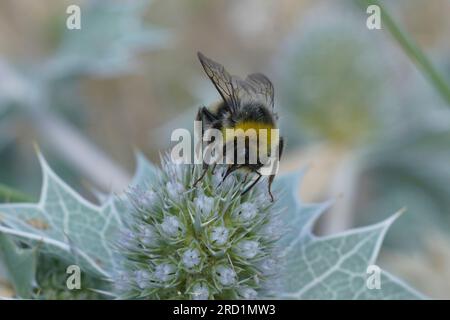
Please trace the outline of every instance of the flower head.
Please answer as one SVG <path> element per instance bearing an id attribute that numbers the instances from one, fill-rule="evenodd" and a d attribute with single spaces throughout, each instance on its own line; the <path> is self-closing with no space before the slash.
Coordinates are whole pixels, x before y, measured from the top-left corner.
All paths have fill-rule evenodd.
<path id="1" fill-rule="evenodd" d="M 225 168 L 208 169 L 204 177 L 194 186 L 195 182 L 202 174 L 203 166 L 173 164 L 168 157 L 163 159 L 162 169 L 156 181 L 148 181 L 152 186 L 144 190 L 133 188 L 128 194 L 134 206 L 129 206 L 132 210 L 126 220 L 128 225 L 120 233 L 118 249 L 119 261 L 118 265 L 117 290 L 120 296 L 135 298 L 164 299 L 254 299 L 265 290 L 265 285 L 272 277 L 272 263 L 275 258 L 275 245 L 274 230 L 279 230 L 274 213 L 274 204 L 269 201 L 265 188 L 256 187 L 242 196 L 242 192 L 248 185 L 249 181 L 238 171 L 230 175 L 222 182 Z"/>

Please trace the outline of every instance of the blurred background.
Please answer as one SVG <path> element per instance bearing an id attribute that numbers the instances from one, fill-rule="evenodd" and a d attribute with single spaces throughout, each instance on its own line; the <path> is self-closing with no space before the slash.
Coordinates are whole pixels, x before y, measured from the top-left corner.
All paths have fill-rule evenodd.
<path id="1" fill-rule="evenodd" d="M 264 72 L 275 84 L 276 105 L 287 144 L 281 170 L 285 172 L 309 166 L 299 192 L 303 200 L 317 202 L 332 198 L 336 203 L 319 222 L 316 233 L 327 234 L 380 221 L 402 208 L 408 209 L 389 231 L 379 259 L 379 265 L 398 275 L 432 298 L 450 298 L 450 103 L 429 79 L 405 53 L 383 24 L 381 30 L 369 30 L 366 26 L 367 13 L 362 1 L 264 0 L 187 0 L 119 1 L 5 0 L 0 2 L 0 189 L 16 189 L 38 199 L 41 180 L 36 148 L 41 150 L 55 171 L 81 194 L 94 201 L 91 191 L 121 192 L 126 186 L 134 169 L 136 149 L 153 161 L 159 163 L 159 153 L 169 147 L 171 130 L 182 127 L 191 129 L 197 108 L 218 99 L 218 94 L 204 74 L 195 54 L 200 51 L 223 64 L 231 73 L 243 76 L 252 72 Z M 395 0 L 383 2 L 393 19 L 422 49 L 443 79 L 450 84 L 450 1 Z M 66 8 L 73 3 L 81 7 L 81 30 L 68 30 Z"/>

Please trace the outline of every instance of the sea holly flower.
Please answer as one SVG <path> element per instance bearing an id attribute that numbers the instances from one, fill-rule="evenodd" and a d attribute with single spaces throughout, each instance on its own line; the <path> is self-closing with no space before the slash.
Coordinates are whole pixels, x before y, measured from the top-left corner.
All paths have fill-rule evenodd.
<path id="1" fill-rule="evenodd" d="M 264 290 L 264 284 L 272 275 L 266 275 L 263 262 L 276 257 L 273 237 L 266 231 L 281 227 L 276 223 L 275 204 L 268 201 L 263 205 L 258 205 L 263 197 L 268 197 L 265 186 L 257 186 L 243 196 L 242 192 L 251 180 L 243 174 L 236 172 L 229 176 L 223 182 L 224 168 L 209 169 L 203 179 L 194 186 L 195 182 L 202 175 L 202 165 L 182 165 L 173 163 L 168 157 L 164 157 L 161 171 L 150 189 L 135 187 L 127 193 L 131 203 L 135 203 L 126 219 L 127 227 L 121 232 L 127 235 L 125 245 L 118 246 L 119 266 L 122 284 L 124 278 L 123 273 L 131 275 L 128 286 L 121 286 L 122 290 L 118 290 L 118 297 L 158 299 L 221 299 L 254 298 Z"/>
<path id="2" fill-rule="evenodd" d="M 11 262 L 7 267 L 17 288 L 18 296 L 51 299 L 111 297 L 125 299 L 241 299 L 263 298 L 294 299 L 415 299 L 425 297 L 382 269 L 379 290 L 372 290 L 366 284 L 368 266 L 373 266 L 385 233 L 401 212 L 379 223 L 330 236 L 322 237 L 313 234 L 314 223 L 326 209 L 330 207 L 330 203 L 309 204 L 301 202 L 296 195 L 302 172 L 277 177 L 274 184 L 275 203 L 270 202 L 264 179 L 245 195 L 241 193 L 250 182 L 241 172 L 235 171 L 222 184 L 223 168 L 207 171 L 203 179 L 193 188 L 202 171 L 202 167 L 193 165 L 173 165 L 169 158 L 164 158 L 161 172 L 149 164 L 140 167 L 127 196 L 111 198 L 102 206 L 91 204 L 75 192 L 55 174 L 41 156 L 44 180 L 42 195 L 39 204 L 27 203 L 25 212 L 23 204 L 0 204 L 2 215 L 1 232 L 12 235 L 28 244 L 31 249 L 20 248 L 4 237 L 0 237 L 0 243 L 11 252 Z M 65 285 L 67 265 L 77 263 L 83 272 L 81 280 L 82 289 L 69 291 Z M 202 196 L 212 199 L 211 212 L 205 217 L 203 208 L 195 205 Z M 166 187 L 169 181 L 179 183 L 183 190 L 180 197 L 172 197 Z M 29 227 L 30 219 L 53 226 L 45 229 Z M 46 251 L 36 261 L 35 248 L 44 245 Z M 153 198 L 155 202 L 139 203 L 143 196 Z M 25 259 L 31 263 L 25 268 L 16 268 Z M 66 220 L 61 220 L 60 212 L 65 212 Z M 253 219 L 245 219 L 250 210 Z"/>

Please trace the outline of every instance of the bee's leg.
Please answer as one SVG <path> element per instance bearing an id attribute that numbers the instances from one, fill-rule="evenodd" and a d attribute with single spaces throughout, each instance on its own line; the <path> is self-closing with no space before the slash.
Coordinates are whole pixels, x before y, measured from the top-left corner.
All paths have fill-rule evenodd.
<path id="1" fill-rule="evenodd" d="M 249 175 L 249 173 L 247 173 L 244 178 L 243 183 L 246 183 Z"/>
<path id="2" fill-rule="evenodd" d="M 262 176 L 259 172 L 255 171 L 257 172 L 254 172 L 258 174 L 258 176 L 252 184 L 248 187 L 247 188 L 247 189 L 242 192 L 241 195 L 244 195 L 252 189 L 260 179 Z"/>
<path id="3" fill-rule="evenodd" d="M 271 198 L 271 202 L 274 202 L 274 198 L 272 193 L 271 190 L 271 186 L 273 181 L 275 177 L 275 175 L 270 175 L 268 181 L 268 192 Z"/>
<path id="4" fill-rule="evenodd" d="M 280 137 L 279 142 L 278 151 L 279 159 L 277 160 L 280 160 L 283 153 L 284 145 L 284 138 L 282 137 Z"/>
<path id="5" fill-rule="evenodd" d="M 213 123 L 214 122 L 218 120 L 217 118 L 207 107 L 203 106 L 204 107 L 200 107 L 197 113 L 196 117 L 196 121 L 201 121 L 201 135 L 199 138 L 198 144 L 195 147 L 195 153 L 196 155 L 201 153 L 202 149 L 203 145 L 204 147 L 203 141 L 205 130 L 205 129 L 210 128 Z"/>
<path id="6" fill-rule="evenodd" d="M 275 177 L 275 174 L 271 175 L 270 174 L 268 181 L 268 192 L 271 198 L 271 202 L 274 202 L 274 198 L 272 193 L 271 190 L 271 186 Z M 283 137 L 280 137 L 279 145 L 279 149 L 278 151 L 279 155 L 279 159 L 281 158 L 283 151 L 284 145 L 284 141 Z"/>
<path id="7" fill-rule="evenodd" d="M 240 167 L 241 166 L 236 165 L 232 165 L 230 166 L 229 166 L 223 177 L 221 182 L 218 185 L 218 187 L 222 184 L 229 175 Z"/>
<path id="8" fill-rule="evenodd" d="M 219 184 L 218 186 L 220 186 L 225 180 L 228 176 L 230 174 L 237 169 L 237 166 L 231 165 L 233 166 L 229 166 L 224 174 L 222 178 L 222 180 Z"/>
<path id="9" fill-rule="evenodd" d="M 204 125 L 203 116 L 203 107 L 200 107 L 197 113 L 195 121 L 200 121 L 202 122 L 201 127 L 201 135 L 200 135 L 198 143 L 194 146 L 194 150 L 195 156 L 196 157 L 202 152 L 203 142 Z M 193 175 L 194 171 L 195 166 L 192 166 L 192 173 Z M 195 187 L 198 182 L 198 179 L 194 184 L 193 186 Z"/>
<path id="10" fill-rule="evenodd" d="M 207 152 L 203 158 L 203 171 L 201 175 L 195 182 L 193 186 L 195 187 L 199 181 L 203 179 L 210 166 L 212 166 L 212 173 L 213 175 L 217 164 L 217 161 L 214 160 L 209 157 L 211 155 L 208 153 Z M 206 147 L 209 147 L 210 143 L 209 145 Z M 212 160 L 214 161 L 211 161 Z"/>
<path id="11" fill-rule="evenodd" d="M 199 182 L 203 179 L 205 175 L 208 170 L 208 166 L 204 164 L 203 169 L 203 171 L 201 175 L 194 183 L 192 187 L 196 187 L 198 183 Z"/>
<path id="12" fill-rule="evenodd" d="M 212 175 L 214 175 L 217 164 L 218 163 L 214 163 L 213 167 L 212 168 Z"/>

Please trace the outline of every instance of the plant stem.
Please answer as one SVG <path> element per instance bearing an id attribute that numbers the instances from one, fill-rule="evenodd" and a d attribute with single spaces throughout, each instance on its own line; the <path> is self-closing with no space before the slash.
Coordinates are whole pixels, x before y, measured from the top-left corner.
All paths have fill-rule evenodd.
<path id="1" fill-rule="evenodd" d="M 0 203 L 15 202 L 31 202 L 34 200 L 30 196 L 14 189 L 10 187 L 0 184 Z"/>
<path id="2" fill-rule="evenodd" d="M 378 0 L 356 0 L 359 5 L 365 9 L 370 5 L 376 5 L 380 7 L 381 17 L 384 27 L 385 25 L 393 38 L 394 38 L 404 51 L 416 65 L 421 72 L 427 77 L 439 93 L 446 103 L 450 106 L 450 88 L 448 84 L 441 74 L 437 71 L 431 62 L 418 45 L 400 28 L 387 11 L 380 3 Z"/>

